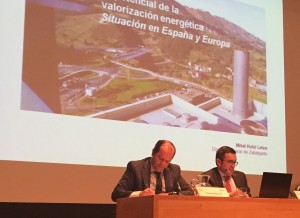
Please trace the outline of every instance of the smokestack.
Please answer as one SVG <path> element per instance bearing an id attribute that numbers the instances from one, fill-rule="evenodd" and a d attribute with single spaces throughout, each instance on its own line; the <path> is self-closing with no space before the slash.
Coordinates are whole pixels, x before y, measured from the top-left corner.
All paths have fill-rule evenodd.
<path id="1" fill-rule="evenodd" d="M 238 50 L 234 50 L 234 69 L 233 96 L 233 115 L 244 119 L 247 118 L 248 114 L 248 90 L 249 68 L 249 52 L 242 51 Z"/>

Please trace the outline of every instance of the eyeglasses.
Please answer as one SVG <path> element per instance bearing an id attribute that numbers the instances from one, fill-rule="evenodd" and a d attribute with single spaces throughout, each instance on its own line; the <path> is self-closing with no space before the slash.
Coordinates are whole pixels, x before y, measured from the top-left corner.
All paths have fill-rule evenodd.
<path id="1" fill-rule="evenodd" d="M 228 164 L 237 166 L 238 164 L 238 162 L 237 161 L 227 160 L 221 160 L 227 162 Z"/>

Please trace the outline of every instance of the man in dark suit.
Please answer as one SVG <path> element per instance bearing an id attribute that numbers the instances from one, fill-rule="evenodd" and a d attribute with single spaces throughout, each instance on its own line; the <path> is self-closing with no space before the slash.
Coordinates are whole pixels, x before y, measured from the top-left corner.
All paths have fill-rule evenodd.
<path id="1" fill-rule="evenodd" d="M 193 195 L 193 191 L 187 182 L 183 178 L 181 175 L 181 170 L 179 166 L 175 164 L 170 163 L 176 153 L 176 149 L 172 142 L 165 140 L 159 140 L 156 144 L 152 151 L 152 156 L 141 160 L 135 161 L 131 161 L 127 164 L 127 168 L 122 177 L 114 189 L 111 195 L 112 200 L 115 201 L 119 198 L 145 196 L 158 194 L 179 193 L 185 195 Z"/>
<path id="2" fill-rule="evenodd" d="M 242 172 L 235 170 L 235 166 L 238 165 L 236 154 L 236 151 L 232 148 L 227 146 L 223 146 L 218 149 L 216 153 L 216 158 L 215 160 L 217 167 L 213 168 L 208 171 L 203 173 L 205 175 L 210 175 L 209 184 L 214 187 L 225 187 L 231 196 L 236 196 L 240 189 L 246 189 L 246 196 L 251 196 L 249 187 L 247 181 L 246 175 Z"/>

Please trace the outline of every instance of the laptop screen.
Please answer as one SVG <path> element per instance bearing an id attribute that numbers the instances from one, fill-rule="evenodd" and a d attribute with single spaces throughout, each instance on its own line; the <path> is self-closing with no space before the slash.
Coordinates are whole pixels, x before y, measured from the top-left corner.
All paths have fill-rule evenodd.
<path id="1" fill-rule="evenodd" d="M 288 198 L 290 191 L 290 187 L 292 178 L 292 174 L 284 173 L 264 172 L 262 178 L 259 196 L 261 198 Z"/>

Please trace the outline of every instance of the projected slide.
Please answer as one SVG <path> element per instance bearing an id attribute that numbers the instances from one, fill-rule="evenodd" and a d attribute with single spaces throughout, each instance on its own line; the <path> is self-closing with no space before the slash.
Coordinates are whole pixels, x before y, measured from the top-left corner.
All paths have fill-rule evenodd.
<path id="1" fill-rule="evenodd" d="M 29 156 L 14 155 L 21 160 L 113 166 L 124 166 L 128 160 L 141 158 L 150 153 L 152 146 L 159 139 L 164 138 L 173 141 L 180 151 L 174 160 L 181 165 L 184 170 L 202 171 L 214 166 L 214 155 L 217 148 L 223 145 L 229 145 L 237 150 L 240 164 L 239 169 L 254 174 L 266 171 L 285 171 L 285 147 L 282 28 L 280 24 L 282 19 L 276 17 L 277 29 L 268 28 L 272 23 L 276 14 L 282 14 L 280 1 L 274 1 L 271 6 L 265 1 L 203 0 L 184 1 L 180 0 L 118 0 L 26 0 L 24 7 L 24 29 L 22 67 L 18 117 L 32 127 L 21 134 L 25 140 L 23 145 Z M 36 124 L 28 124 L 33 119 L 40 119 L 44 122 Z M 28 134 L 31 130 L 35 135 L 35 140 L 28 139 Z M 277 168 L 270 164 L 273 160 L 280 161 Z M 253 165 L 254 161 L 266 167 L 263 169 Z M 31 149 L 35 150 L 35 155 L 30 156 Z M 8 153 L 6 159 L 15 159 Z M 43 143 L 43 150 L 38 146 Z"/>
<path id="2" fill-rule="evenodd" d="M 188 2 L 162 1 L 75 1 L 42 1 L 43 5 L 54 8 L 52 23 L 42 31 L 55 35 L 55 48 L 47 55 L 55 56 L 57 69 L 49 72 L 51 77 L 57 76 L 58 86 L 51 87 L 47 94 L 51 95 L 59 89 L 60 109 L 62 114 L 160 125 L 256 135 L 267 136 L 267 109 L 266 52 L 265 41 L 225 18 L 210 14 L 210 12 L 202 9 L 200 3 L 194 4 Z M 260 13 L 262 19 L 252 19 L 253 25 L 265 27 L 264 11 L 262 9 L 243 5 L 234 2 L 223 8 L 234 13 L 233 6 L 235 10 L 246 7 L 249 14 Z M 25 83 L 37 86 L 41 83 L 33 74 L 28 81 L 24 78 Z M 29 52 L 24 54 L 24 58 L 35 59 L 35 54 Z M 29 12 L 24 20 L 37 15 Z M 49 44 L 49 38 L 45 37 L 42 44 Z M 35 35 L 38 28 L 27 34 Z M 35 94 L 39 95 L 38 88 Z M 46 94 L 45 98 L 51 98 Z"/>

